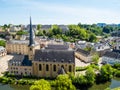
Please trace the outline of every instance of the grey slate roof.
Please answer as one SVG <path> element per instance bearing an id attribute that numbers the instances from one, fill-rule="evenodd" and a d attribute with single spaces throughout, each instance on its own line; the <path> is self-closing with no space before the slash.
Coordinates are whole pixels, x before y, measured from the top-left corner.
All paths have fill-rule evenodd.
<path id="1" fill-rule="evenodd" d="M 120 59 L 120 53 L 116 52 L 112 52 L 108 51 L 109 52 L 106 52 L 103 56 L 111 58 Z"/>
<path id="2" fill-rule="evenodd" d="M 29 41 L 27 40 L 11 40 L 6 43 L 11 44 L 24 44 L 28 45 L 29 43 Z"/>
<path id="3" fill-rule="evenodd" d="M 48 47 L 44 48 L 46 49 L 53 50 L 68 50 L 69 48 L 69 46 L 67 45 L 57 45 L 49 44 Z"/>
<path id="4" fill-rule="evenodd" d="M 17 66 L 32 66 L 32 64 L 31 60 L 28 60 L 28 56 L 27 55 L 23 56 L 25 55 L 13 55 L 13 58 L 7 63 Z"/>
<path id="5" fill-rule="evenodd" d="M 35 38 L 34 33 L 34 31 L 32 29 L 32 25 L 31 16 L 30 19 L 30 26 L 29 30 L 30 28 L 29 35 L 30 33 L 29 40 L 29 46 L 31 46 L 35 45 L 34 36 Z"/>
<path id="6" fill-rule="evenodd" d="M 90 53 L 89 51 L 82 50 L 84 49 L 77 48 L 76 51 L 77 52 L 79 53 L 87 56 L 91 54 Z"/>
<path id="7" fill-rule="evenodd" d="M 49 50 L 43 49 L 45 50 L 36 50 L 35 53 L 34 60 L 37 61 L 51 62 L 57 62 L 70 63 L 75 63 L 74 51 L 62 50 Z"/>

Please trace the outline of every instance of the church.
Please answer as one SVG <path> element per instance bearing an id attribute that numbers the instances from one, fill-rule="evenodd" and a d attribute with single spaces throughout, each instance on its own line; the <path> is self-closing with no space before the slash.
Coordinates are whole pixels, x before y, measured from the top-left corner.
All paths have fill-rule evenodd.
<path id="1" fill-rule="evenodd" d="M 35 35 L 32 29 L 32 22 L 30 17 L 29 37 L 29 41 L 14 40 L 8 41 L 6 45 L 6 49 L 8 50 L 8 53 L 13 54 L 13 58 L 8 62 L 8 70 L 11 75 L 29 76 L 42 77 L 47 77 L 54 78 L 58 75 L 60 74 L 73 73 L 75 74 L 75 58 L 74 51 L 70 49 L 68 45 L 58 45 L 50 44 L 46 47 L 44 48 L 40 48 L 40 44 L 38 44 L 35 40 Z"/>

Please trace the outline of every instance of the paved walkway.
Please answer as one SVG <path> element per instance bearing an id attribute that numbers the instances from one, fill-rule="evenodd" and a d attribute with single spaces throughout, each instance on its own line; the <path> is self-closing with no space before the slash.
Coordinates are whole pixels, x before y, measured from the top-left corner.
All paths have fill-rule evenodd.
<path id="1" fill-rule="evenodd" d="M 8 67 L 8 61 L 14 56 L 10 55 L 5 55 L 7 56 L 0 57 L 0 76 L 2 76 L 2 73 L 6 71 L 7 71 Z"/>
<path id="2" fill-rule="evenodd" d="M 85 63 L 80 60 L 76 58 L 75 57 L 75 61 L 76 67 L 82 67 L 90 65 L 90 63 Z"/>

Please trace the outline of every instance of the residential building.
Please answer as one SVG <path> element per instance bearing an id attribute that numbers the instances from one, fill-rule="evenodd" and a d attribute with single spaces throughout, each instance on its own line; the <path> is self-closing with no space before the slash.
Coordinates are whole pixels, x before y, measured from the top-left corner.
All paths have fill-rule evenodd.
<path id="1" fill-rule="evenodd" d="M 102 62 L 105 63 L 112 65 L 114 65 L 116 63 L 120 63 L 120 53 L 116 52 L 109 52 L 111 51 L 107 52 L 102 56 Z"/>
<path id="2" fill-rule="evenodd" d="M 75 52 L 75 56 L 82 61 L 86 62 L 87 63 L 88 63 L 92 61 L 92 53 L 88 51 L 82 50 L 84 49 L 77 48 Z"/>

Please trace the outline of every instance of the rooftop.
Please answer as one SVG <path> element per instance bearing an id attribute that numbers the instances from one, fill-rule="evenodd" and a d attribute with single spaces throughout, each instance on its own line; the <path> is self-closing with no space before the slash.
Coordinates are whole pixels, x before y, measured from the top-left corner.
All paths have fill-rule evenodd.
<path id="1" fill-rule="evenodd" d="M 27 55 L 23 56 L 25 55 L 13 55 L 13 58 L 8 62 L 17 66 L 32 66 L 32 64 L 31 60 L 28 60 L 28 56 Z"/>
<path id="2" fill-rule="evenodd" d="M 106 52 L 103 56 L 112 58 L 119 59 L 120 59 L 120 53 L 116 52 L 112 52 L 108 51 L 109 52 Z"/>
<path id="3" fill-rule="evenodd" d="M 7 42 L 10 44 L 27 44 L 28 46 L 29 42 L 28 40 L 11 40 Z"/>
<path id="4" fill-rule="evenodd" d="M 49 49 L 54 50 L 68 50 L 69 48 L 69 46 L 67 45 L 60 45 L 48 44 L 48 46 L 44 49 L 48 49 L 51 50 Z"/>
<path id="5" fill-rule="evenodd" d="M 43 49 L 45 50 L 37 50 L 35 51 L 35 55 L 34 59 L 35 61 L 39 61 L 52 62 L 58 62 L 71 63 L 75 63 L 74 51 L 62 50 L 49 50 Z"/>
<path id="6" fill-rule="evenodd" d="M 90 52 L 88 51 L 83 50 L 83 49 L 78 48 L 77 47 L 76 52 L 86 55 L 86 56 L 90 55 Z"/>

